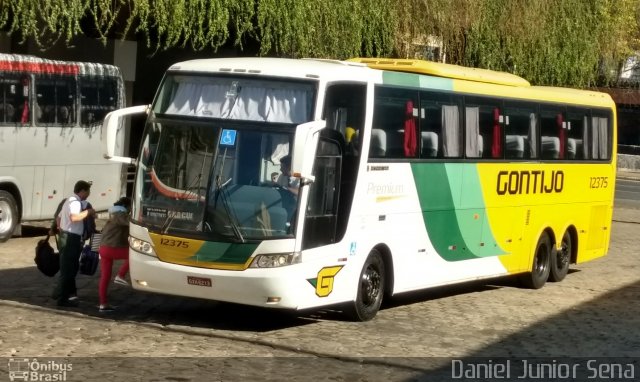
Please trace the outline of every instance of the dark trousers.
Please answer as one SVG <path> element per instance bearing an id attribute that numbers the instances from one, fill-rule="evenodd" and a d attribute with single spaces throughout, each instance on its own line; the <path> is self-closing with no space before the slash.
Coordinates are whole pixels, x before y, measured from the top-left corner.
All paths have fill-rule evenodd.
<path id="1" fill-rule="evenodd" d="M 71 296 L 76 295 L 76 284 L 75 280 L 79 267 L 79 259 L 82 249 L 82 243 L 81 236 L 76 234 L 61 231 L 59 241 L 60 247 L 60 269 L 58 283 L 54 291 L 53 296 L 57 299 L 59 304 L 65 302 Z"/>

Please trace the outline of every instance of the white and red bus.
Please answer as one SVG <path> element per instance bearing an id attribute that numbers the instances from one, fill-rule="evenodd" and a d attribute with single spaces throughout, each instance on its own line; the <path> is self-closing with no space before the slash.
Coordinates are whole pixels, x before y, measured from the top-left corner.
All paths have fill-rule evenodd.
<path id="1" fill-rule="evenodd" d="M 122 165 L 104 159 L 101 149 L 101 130 L 103 117 L 111 111 L 125 106 L 123 77 L 116 66 L 94 63 L 56 61 L 29 56 L 10 54 L 0 54 L 0 242 L 5 241 L 18 232 L 22 222 L 51 219 L 59 202 L 73 192 L 73 185 L 80 179 L 92 182 L 91 204 L 98 210 L 105 210 L 123 193 L 126 185 L 126 173 Z M 118 150 L 124 150 L 127 137 L 123 134 L 118 136 Z"/>

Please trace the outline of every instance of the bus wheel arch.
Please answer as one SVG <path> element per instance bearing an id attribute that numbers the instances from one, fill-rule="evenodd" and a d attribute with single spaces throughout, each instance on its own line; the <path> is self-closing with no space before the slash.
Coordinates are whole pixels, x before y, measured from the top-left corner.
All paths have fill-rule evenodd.
<path id="1" fill-rule="evenodd" d="M 553 233 L 547 228 L 541 232 L 534 251 L 532 263 L 530 271 L 520 276 L 521 281 L 525 287 L 533 289 L 539 289 L 545 284 L 549 277 L 550 269 L 550 263 L 552 255 L 552 250 L 555 240 L 553 240 Z"/>
<path id="2" fill-rule="evenodd" d="M 9 184 L 0 184 L 0 242 L 5 242 L 10 238 L 19 226 L 21 219 L 21 200 L 17 189 L 14 185 L 9 183 Z"/>
<path id="3" fill-rule="evenodd" d="M 345 314 L 354 321 L 368 321 L 374 318 L 380 308 L 385 295 L 387 295 L 389 280 L 388 274 L 389 270 L 388 265 L 390 261 L 389 252 L 385 247 L 377 246 L 370 251 L 363 265 L 358 278 L 358 282 L 355 299 L 347 307 Z M 383 255 L 387 252 L 387 256 Z"/>
<path id="4" fill-rule="evenodd" d="M 553 282 L 558 282 L 563 280 L 568 273 L 570 263 L 575 263 L 577 255 L 577 234 L 574 226 L 568 226 L 560 240 L 560 249 L 557 250 L 555 245 L 554 248 L 551 259 L 549 280 Z"/>

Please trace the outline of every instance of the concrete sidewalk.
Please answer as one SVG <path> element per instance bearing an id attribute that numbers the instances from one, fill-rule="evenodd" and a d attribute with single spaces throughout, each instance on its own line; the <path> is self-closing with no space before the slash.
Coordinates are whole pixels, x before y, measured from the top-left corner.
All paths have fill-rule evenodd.
<path id="1" fill-rule="evenodd" d="M 621 169 L 619 168 L 616 175 L 618 179 L 632 180 L 639 181 L 640 181 L 640 170 L 625 169 Z"/>

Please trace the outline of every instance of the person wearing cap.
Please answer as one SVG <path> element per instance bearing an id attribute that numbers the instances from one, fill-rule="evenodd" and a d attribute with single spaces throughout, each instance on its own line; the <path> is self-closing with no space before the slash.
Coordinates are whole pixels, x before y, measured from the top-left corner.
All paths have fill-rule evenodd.
<path id="1" fill-rule="evenodd" d="M 84 222 L 86 219 L 95 217 L 95 210 L 92 208 L 83 209 L 87 204 L 86 200 L 90 194 L 91 183 L 81 180 L 74 185 L 74 194 L 66 200 L 58 216 L 60 233 L 59 240 L 61 246 L 60 251 L 60 269 L 58 283 L 54 290 L 54 296 L 57 300 L 57 306 L 72 307 L 78 306 L 78 301 L 76 297 L 76 284 L 75 280 L 79 267 L 79 259 L 82 249 L 85 226 Z"/>

